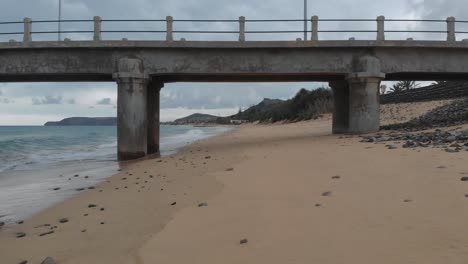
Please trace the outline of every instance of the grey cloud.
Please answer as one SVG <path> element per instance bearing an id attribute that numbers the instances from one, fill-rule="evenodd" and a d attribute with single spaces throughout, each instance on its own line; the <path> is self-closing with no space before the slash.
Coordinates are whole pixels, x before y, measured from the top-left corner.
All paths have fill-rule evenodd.
<path id="1" fill-rule="evenodd" d="M 62 104 L 63 100 L 62 96 L 58 96 L 46 95 L 45 97 L 41 98 L 33 97 L 32 100 L 32 104 L 35 105 L 39 105 L 58 104 Z"/>
<path id="2" fill-rule="evenodd" d="M 75 104 L 76 103 L 75 99 L 68 99 L 67 102 L 69 104 Z"/>
<path id="3" fill-rule="evenodd" d="M 96 103 L 99 105 L 111 105 L 112 101 L 111 102 L 111 98 L 103 98 Z"/>
<path id="4" fill-rule="evenodd" d="M 4 99 L 0 98 L 0 103 L 7 104 L 15 102 L 14 101 L 8 98 L 2 98 Z"/>

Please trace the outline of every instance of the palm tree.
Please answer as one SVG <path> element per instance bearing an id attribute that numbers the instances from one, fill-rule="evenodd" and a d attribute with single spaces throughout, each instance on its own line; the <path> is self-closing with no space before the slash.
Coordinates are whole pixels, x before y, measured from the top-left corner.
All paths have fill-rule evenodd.
<path id="1" fill-rule="evenodd" d="M 398 92 L 407 91 L 411 89 L 413 89 L 419 87 L 419 84 L 416 83 L 416 81 L 400 81 L 398 82 L 392 86 L 391 91 L 394 92 Z"/>

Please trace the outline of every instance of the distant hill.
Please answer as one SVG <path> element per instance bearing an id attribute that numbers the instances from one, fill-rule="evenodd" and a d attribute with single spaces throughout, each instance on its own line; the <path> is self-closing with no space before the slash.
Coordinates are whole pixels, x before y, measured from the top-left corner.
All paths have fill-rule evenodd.
<path id="1" fill-rule="evenodd" d="M 178 124 L 176 125 L 185 124 L 193 124 L 210 123 L 214 123 L 220 117 L 212 115 L 196 113 L 186 117 L 178 119 L 172 122 L 172 124 Z"/>
<path id="2" fill-rule="evenodd" d="M 98 117 L 94 118 L 82 117 L 70 117 L 72 118 L 67 118 L 60 121 L 54 122 L 55 121 L 50 121 L 44 124 L 44 126 L 116 126 L 117 124 L 117 118 L 115 117 Z"/>

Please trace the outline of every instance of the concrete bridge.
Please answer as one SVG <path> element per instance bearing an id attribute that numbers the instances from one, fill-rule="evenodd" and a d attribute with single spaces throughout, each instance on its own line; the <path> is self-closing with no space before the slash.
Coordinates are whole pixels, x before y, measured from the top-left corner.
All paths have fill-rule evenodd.
<path id="1" fill-rule="evenodd" d="M 106 41 L 101 39 L 101 19 L 97 17 L 94 21 L 94 39 L 89 41 L 32 41 L 31 19 L 24 19 L 23 41 L 12 41 L 0 43 L 0 82 L 64 82 L 93 81 L 116 82 L 118 86 L 118 157 L 122 160 L 133 159 L 159 152 L 159 92 L 166 82 L 281 82 L 314 81 L 329 82 L 335 97 L 335 110 L 333 120 L 333 133 L 366 133 L 379 131 L 379 88 L 381 80 L 403 80 L 468 79 L 468 41 L 456 41 L 453 17 L 447 20 L 447 41 L 385 40 L 383 17 L 377 18 L 377 38 L 373 40 L 344 40 L 340 41 L 318 40 L 318 17 L 312 17 L 311 40 L 281 41 L 245 41 L 245 19 L 239 19 L 239 41 L 190 41 L 173 39 L 172 18 L 167 19 L 167 39 L 156 41 Z"/>

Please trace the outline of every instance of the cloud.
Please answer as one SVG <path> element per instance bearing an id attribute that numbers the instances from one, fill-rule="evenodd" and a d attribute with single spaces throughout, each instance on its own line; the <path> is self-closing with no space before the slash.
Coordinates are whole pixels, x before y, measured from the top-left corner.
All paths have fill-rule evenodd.
<path id="1" fill-rule="evenodd" d="M 63 98 L 62 96 L 58 96 L 46 95 L 45 97 L 41 98 L 33 97 L 32 100 L 32 104 L 35 105 L 45 105 L 58 104 L 62 104 L 63 102 Z"/>
<path id="2" fill-rule="evenodd" d="M 97 101 L 97 104 L 100 105 L 111 105 L 112 103 L 112 102 L 111 98 L 102 98 L 101 100 Z"/>
<path id="3" fill-rule="evenodd" d="M 0 92 L 0 96 L 4 94 L 3 93 L 1 89 Z"/>
<path id="4" fill-rule="evenodd" d="M 68 99 L 67 102 L 69 104 L 76 104 L 76 103 L 75 99 L 71 98 L 73 99 Z"/>
<path id="5" fill-rule="evenodd" d="M 6 98 L 0 98 L 0 103 L 7 104 L 15 102 L 14 101 L 10 99 Z"/>

